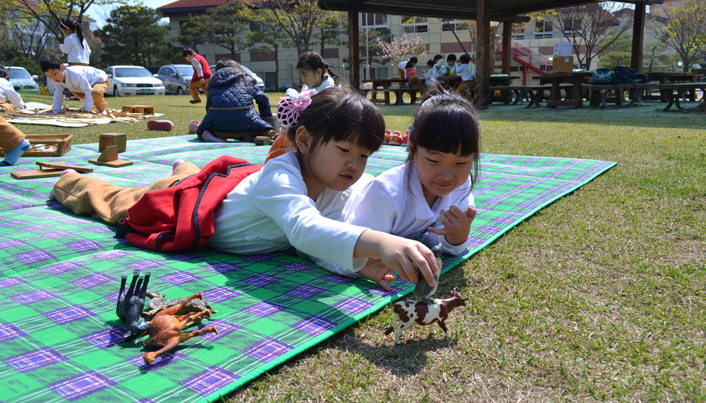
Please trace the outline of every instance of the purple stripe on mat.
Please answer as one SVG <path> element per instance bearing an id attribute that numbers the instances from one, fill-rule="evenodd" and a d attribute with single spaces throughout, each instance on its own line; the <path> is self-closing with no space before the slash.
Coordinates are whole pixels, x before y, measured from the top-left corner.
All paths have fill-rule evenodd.
<path id="1" fill-rule="evenodd" d="M 5 359 L 2 361 L 16 370 L 23 373 L 32 371 L 43 367 L 61 362 L 69 359 L 69 358 L 49 347 L 45 347 L 37 350 L 33 350 L 16 356 Z"/>
<path id="2" fill-rule="evenodd" d="M 205 396 L 217 391 L 234 381 L 240 378 L 241 376 L 218 366 L 213 366 L 179 383 L 181 385 L 203 396 Z"/>
<path id="3" fill-rule="evenodd" d="M 94 370 L 93 370 L 48 385 L 48 387 L 69 401 L 74 401 L 88 396 L 94 393 L 116 385 L 116 382 Z"/>

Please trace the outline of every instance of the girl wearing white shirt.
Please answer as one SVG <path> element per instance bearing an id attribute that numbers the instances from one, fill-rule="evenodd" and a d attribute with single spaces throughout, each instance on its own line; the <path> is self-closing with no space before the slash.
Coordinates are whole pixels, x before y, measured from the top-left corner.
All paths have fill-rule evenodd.
<path id="1" fill-rule="evenodd" d="M 329 66 L 318 53 L 312 51 L 308 51 L 301 54 L 298 58 L 296 68 L 304 85 L 302 90 L 310 89 L 314 89 L 320 92 L 325 89 L 337 86 L 338 76 L 333 73 Z"/>
<path id="2" fill-rule="evenodd" d="M 389 269 L 412 282 L 418 281 L 415 270 L 418 266 L 427 280 L 433 283 L 438 271 L 433 253 L 421 243 L 355 225 L 342 223 L 343 209 L 350 194 L 350 188 L 363 174 L 369 155 L 380 147 L 384 134 L 384 118 L 371 102 L 353 90 L 342 88 L 329 88 L 313 97 L 282 98 L 290 109 L 285 115 L 289 129 L 287 134 L 296 149 L 268 162 L 261 170 L 246 177 L 223 199 L 214 212 L 214 232 L 206 245 L 219 250 L 236 254 L 253 254 L 287 250 L 292 247 L 318 261 L 325 260 L 345 269 L 338 273 L 351 275 L 355 273 L 372 280 L 389 290 L 388 281 L 394 278 Z M 148 191 L 167 188 L 200 170 L 189 162 L 176 161 L 173 176 L 159 181 L 147 188 L 130 189 L 118 187 L 100 179 L 81 175 L 67 170 L 54 186 L 52 197 L 76 213 L 90 215 L 114 224 Z M 385 268 L 363 266 L 371 256 L 385 263 Z"/>
<path id="3" fill-rule="evenodd" d="M 345 222 L 407 238 L 420 239 L 428 246 L 441 245 L 444 252 L 457 255 L 466 250 L 471 224 L 476 215 L 471 189 L 477 178 L 480 141 L 480 131 L 479 122 L 474 108 L 470 102 L 457 94 L 436 89 L 426 92 L 425 99 L 417 110 L 414 122 L 409 133 L 409 155 L 405 164 L 388 170 L 360 189 L 356 189 L 346 208 Z M 372 260 L 368 266 L 378 267 L 383 266 L 378 262 Z"/>
<path id="4" fill-rule="evenodd" d="M 89 63 L 91 50 L 83 35 L 82 28 L 79 24 L 68 19 L 62 19 L 60 22 L 61 29 L 65 36 L 64 43 L 59 45 L 61 51 L 67 55 L 67 59 L 69 66 L 78 65 L 83 65 L 87 66 Z"/>
<path id="5" fill-rule="evenodd" d="M 462 79 L 462 82 L 457 89 L 458 93 L 463 95 L 465 91 L 469 89 L 473 89 L 475 86 L 475 74 L 474 65 L 473 68 L 470 64 L 470 56 L 467 54 L 465 54 L 460 56 L 459 60 L 460 62 L 457 69 L 457 75 L 460 75 Z"/>

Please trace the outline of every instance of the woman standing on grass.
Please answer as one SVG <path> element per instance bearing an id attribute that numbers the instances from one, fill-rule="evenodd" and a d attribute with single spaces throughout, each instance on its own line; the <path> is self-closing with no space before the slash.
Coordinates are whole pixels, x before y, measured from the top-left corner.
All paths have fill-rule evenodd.
<path id="1" fill-rule="evenodd" d="M 69 66 L 80 65 L 88 66 L 89 64 L 91 50 L 83 34 L 81 25 L 67 18 L 60 21 L 60 25 L 65 37 L 64 43 L 59 45 L 60 50 L 67 55 L 67 59 Z"/>

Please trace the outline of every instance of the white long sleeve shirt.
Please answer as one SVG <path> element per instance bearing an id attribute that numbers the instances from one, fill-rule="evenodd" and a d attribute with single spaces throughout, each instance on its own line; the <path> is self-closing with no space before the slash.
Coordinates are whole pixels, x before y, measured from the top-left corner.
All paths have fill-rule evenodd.
<path id="1" fill-rule="evenodd" d="M 23 108 L 24 104 L 23 100 L 20 94 L 15 91 L 13 84 L 4 78 L 0 78 L 0 101 L 4 101 L 8 100 L 15 108 Z"/>
<path id="2" fill-rule="evenodd" d="M 457 69 L 456 73 L 461 76 L 463 82 L 464 81 L 470 81 L 474 80 L 475 72 L 475 66 L 471 66 L 470 64 L 459 64 L 461 65 L 457 65 Z"/>
<path id="3" fill-rule="evenodd" d="M 108 78 L 106 73 L 91 66 L 70 66 L 65 68 L 65 78 L 63 83 L 55 83 L 55 89 L 53 97 L 53 104 L 52 109 L 55 114 L 61 112 L 64 100 L 63 88 L 67 88 L 71 91 L 78 92 L 83 92 L 85 95 L 84 110 L 91 110 L 93 106 L 94 102 L 92 95 L 92 86 L 97 83 L 105 82 Z"/>
<path id="4" fill-rule="evenodd" d="M 81 44 L 81 42 L 76 34 L 73 33 L 65 37 L 64 43 L 60 45 L 60 50 L 67 55 L 67 61 L 70 63 L 84 63 L 88 64 L 90 59 L 91 50 L 85 38 Z"/>
<path id="5" fill-rule="evenodd" d="M 258 172 L 251 175 L 238 184 L 226 197 L 215 211 L 215 232 L 206 245 L 216 249 L 235 254 L 259 254 L 285 250 L 292 246 L 315 260 L 320 259 L 342 267 L 347 271 L 354 272 L 363 266 L 367 259 L 353 259 L 353 252 L 359 237 L 367 228 L 342 223 L 343 210 L 352 192 L 352 187 L 343 192 L 327 189 L 314 201 L 307 194 L 307 188 L 302 176 L 299 162 L 294 152 L 290 152 L 271 160 Z"/>
<path id="6" fill-rule="evenodd" d="M 444 236 L 428 232 L 428 227 L 443 228 L 439 220 L 440 210 L 447 210 L 452 206 L 457 206 L 465 212 L 470 206 L 474 207 L 474 199 L 471 193 L 471 183 L 470 178 L 461 186 L 454 190 L 448 195 L 437 198 L 433 206 L 430 208 L 424 197 L 421 183 L 417 174 L 416 165 L 411 161 L 383 173 L 353 194 L 346 209 L 345 222 L 407 238 L 421 240 L 430 247 L 441 244 L 444 252 L 456 255 L 462 252 L 467 246 L 467 241 L 457 245 L 448 244 Z M 411 169 L 410 175 L 407 175 L 407 169 Z"/>

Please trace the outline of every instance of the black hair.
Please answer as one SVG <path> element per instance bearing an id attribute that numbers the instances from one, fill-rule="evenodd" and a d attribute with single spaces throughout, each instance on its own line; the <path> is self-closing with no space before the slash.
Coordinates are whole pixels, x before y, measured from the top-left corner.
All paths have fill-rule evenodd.
<path id="1" fill-rule="evenodd" d="M 50 69 L 54 69 L 58 70 L 61 68 L 62 64 L 61 60 L 55 55 L 48 55 L 50 56 L 45 56 L 41 58 L 39 63 L 41 69 L 44 74 Z"/>
<path id="2" fill-rule="evenodd" d="M 457 59 L 457 58 L 455 54 L 451 54 L 447 55 L 447 61 L 454 61 L 454 63 Z"/>
<path id="3" fill-rule="evenodd" d="M 243 69 L 239 63 L 233 60 L 227 59 L 221 59 L 216 63 L 215 68 L 216 73 L 222 69 L 228 69 L 228 72 L 236 76 L 234 80 L 236 82 L 247 91 L 250 91 L 256 84 L 256 80 L 248 73 Z"/>
<path id="4" fill-rule="evenodd" d="M 343 87 L 331 87 L 321 91 L 312 97 L 312 102 L 303 112 L 297 125 L 289 128 L 287 135 L 292 144 L 296 145 L 296 131 L 301 126 L 305 127 L 313 139 L 311 146 L 312 150 L 331 141 L 349 141 L 354 142 L 361 148 L 369 149 L 372 153 L 378 150 L 382 144 L 384 138 L 385 122 L 381 113 L 369 100 L 356 91 Z"/>
<path id="5" fill-rule="evenodd" d="M 418 62 L 418 61 L 417 57 L 413 57 L 415 56 L 409 58 L 409 62 L 411 62 L 415 64 L 419 63 Z"/>
<path id="6" fill-rule="evenodd" d="M 9 77 L 9 73 L 8 69 L 5 68 L 4 65 L 0 64 L 0 78 L 7 78 Z"/>
<path id="7" fill-rule="evenodd" d="M 185 57 L 188 55 L 189 55 L 193 56 L 196 52 L 192 49 L 188 47 L 185 47 L 183 50 L 183 57 Z"/>
<path id="8" fill-rule="evenodd" d="M 334 83 L 338 81 L 338 76 L 331 70 L 329 65 L 323 60 L 322 56 L 317 53 L 313 51 L 307 51 L 298 56 L 298 60 L 296 65 L 296 69 L 301 70 L 316 72 L 318 68 L 322 70 L 322 75 L 318 78 L 322 83 L 324 80 L 323 76 L 325 72 L 334 79 Z"/>
<path id="9" fill-rule="evenodd" d="M 434 56 L 433 61 L 436 62 L 441 59 L 443 59 L 443 55 L 439 54 L 438 54 Z"/>
<path id="10" fill-rule="evenodd" d="M 470 55 L 466 54 L 464 54 L 459 57 L 460 64 L 466 64 L 470 63 L 471 60 Z"/>
<path id="11" fill-rule="evenodd" d="M 460 151 L 461 155 L 473 155 L 473 169 L 471 173 L 471 188 L 477 179 L 479 170 L 480 146 L 480 129 L 479 120 L 474 106 L 468 99 L 455 92 L 445 91 L 438 83 L 434 88 L 426 92 L 422 99 L 421 103 L 415 112 L 414 121 L 409 132 L 409 142 L 411 150 L 406 161 L 412 161 L 419 147 L 436 152 L 454 154 Z"/>
<path id="12" fill-rule="evenodd" d="M 82 48 L 85 46 L 83 44 L 84 40 L 84 36 L 83 34 L 81 25 L 79 23 L 71 21 L 71 20 L 67 18 L 65 19 L 60 20 L 60 25 L 70 30 L 75 33 L 78 37 Z"/>
<path id="13" fill-rule="evenodd" d="M 405 66 L 405 69 L 412 68 L 417 64 L 417 59 L 413 57 L 414 58 L 410 58 L 410 59 Z M 413 59 L 415 60 L 412 60 Z"/>
<path id="14" fill-rule="evenodd" d="M 435 64 L 434 60 L 430 59 L 427 62 L 427 66 L 433 66 Z"/>

